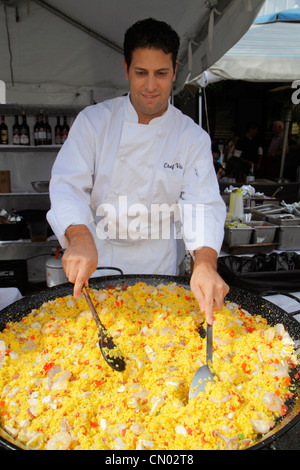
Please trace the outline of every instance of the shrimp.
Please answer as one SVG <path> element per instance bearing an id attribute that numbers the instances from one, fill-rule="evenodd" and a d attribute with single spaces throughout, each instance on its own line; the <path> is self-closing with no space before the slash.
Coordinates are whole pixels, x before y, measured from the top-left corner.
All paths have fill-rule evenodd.
<path id="1" fill-rule="evenodd" d="M 271 428 L 272 427 L 270 422 L 266 420 L 262 419 L 253 419 L 252 417 L 251 421 L 253 426 L 254 431 L 260 434 L 264 434 L 268 432 Z"/>
<path id="2" fill-rule="evenodd" d="M 284 402 L 281 397 L 277 396 L 274 392 L 269 392 L 265 393 L 262 400 L 268 409 L 274 413 L 278 413 L 282 414 L 286 408 Z"/>
<path id="3" fill-rule="evenodd" d="M 131 425 L 130 430 L 137 436 L 138 436 L 144 432 L 145 428 L 140 423 L 136 422 Z"/>
<path id="4" fill-rule="evenodd" d="M 5 362 L 5 358 L 6 346 L 4 341 L 2 340 L 0 340 L 0 369 L 1 369 Z"/>
<path id="5" fill-rule="evenodd" d="M 229 310 L 230 310 L 231 313 L 233 313 L 237 310 L 239 310 L 239 308 L 238 304 L 237 304 L 233 302 L 227 302 L 225 305 L 225 307 Z"/>
<path id="6" fill-rule="evenodd" d="M 65 450 L 69 449 L 70 446 L 72 441 L 72 438 L 69 432 L 65 431 L 62 431 L 55 434 L 51 437 L 47 443 L 46 449 L 49 450 Z"/>
<path id="7" fill-rule="evenodd" d="M 54 381 L 51 387 L 51 390 L 57 390 L 61 389 L 64 385 L 63 382 L 70 379 L 69 378 L 73 375 L 72 374 L 70 371 L 66 370 L 64 370 L 60 376 Z"/>

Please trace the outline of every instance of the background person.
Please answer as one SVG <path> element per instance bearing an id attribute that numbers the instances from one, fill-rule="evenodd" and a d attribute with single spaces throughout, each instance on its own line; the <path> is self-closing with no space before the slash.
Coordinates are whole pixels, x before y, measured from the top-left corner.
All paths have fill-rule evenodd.
<path id="1" fill-rule="evenodd" d="M 216 174 L 218 181 L 223 178 L 226 174 L 226 172 L 219 160 L 220 160 L 221 154 L 219 147 L 217 143 L 213 143 L 212 148 L 212 153 L 214 166 Z"/>
<path id="2" fill-rule="evenodd" d="M 272 129 L 273 133 L 274 134 L 267 151 L 266 158 L 266 176 L 271 179 L 279 177 L 281 163 L 281 159 L 283 150 L 284 136 L 284 123 L 281 121 L 274 121 Z"/>
<path id="3" fill-rule="evenodd" d="M 255 122 L 251 122 L 247 125 L 245 134 L 239 138 L 236 144 L 234 153 L 234 157 L 238 158 L 240 175 L 240 180 L 241 178 L 244 182 L 252 166 L 254 166 L 255 172 L 257 174 L 260 172 L 263 155 L 263 150 L 258 138 L 258 126 Z"/>

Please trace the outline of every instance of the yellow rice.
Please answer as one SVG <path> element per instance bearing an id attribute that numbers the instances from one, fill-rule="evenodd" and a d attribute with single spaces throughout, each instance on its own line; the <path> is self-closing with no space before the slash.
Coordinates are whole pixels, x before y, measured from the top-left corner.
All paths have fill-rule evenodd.
<path id="1" fill-rule="evenodd" d="M 258 437 L 272 428 L 278 418 L 286 413 L 285 401 L 294 393 L 288 372 L 299 364 L 294 342 L 280 324 L 272 328 L 261 316 L 252 316 L 234 304 L 229 304 L 215 314 L 213 363 L 217 378 L 215 382 L 207 385 L 205 391 L 196 398 L 188 399 L 190 385 L 195 372 L 205 361 L 206 340 L 199 337 L 198 328 L 204 319 L 191 292 L 176 284 L 154 286 L 138 283 L 132 286 L 89 291 L 102 321 L 114 338 L 126 359 L 126 370 L 122 373 L 112 370 L 104 360 L 99 349 L 96 325 L 83 296 L 76 301 L 70 296 L 45 303 L 18 322 L 10 322 L 0 334 L 0 425 L 29 449 L 150 449 L 155 450 L 242 449 L 253 444 Z"/>

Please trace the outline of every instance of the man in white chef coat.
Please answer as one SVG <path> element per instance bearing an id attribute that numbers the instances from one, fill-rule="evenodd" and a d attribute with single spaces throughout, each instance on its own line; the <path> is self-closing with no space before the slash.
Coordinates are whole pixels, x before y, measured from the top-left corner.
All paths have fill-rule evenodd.
<path id="1" fill-rule="evenodd" d="M 64 250 L 63 267 L 70 282 L 74 283 L 74 297 L 80 296 L 82 286 L 88 282 L 98 266 L 118 266 L 126 274 L 176 274 L 178 265 L 177 246 L 179 237 L 183 238 L 186 249 L 192 253 L 195 262 L 191 282 L 191 288 L 209 323 L 213 323 L 213 310 L 222 308 L 224 298 L 229 288 L 217 273 L 217 259 L 222 243 L 226 210 L 221 197 L 214 169 L 209 136 L 194 122 L 170 104 L 171 89 L 176 75 L 179 40 L 177 33 L 166 23 L 149 18 L 136 23 L 125 33 L 124 48 L 124 65 L 130 91 L 128 95 L 87 107 L 77 117 L 71 129 L 67 140 L 58 155 L 53 167 L 50 185 L 51 208 L 47 215 L 48 219 Z"/>

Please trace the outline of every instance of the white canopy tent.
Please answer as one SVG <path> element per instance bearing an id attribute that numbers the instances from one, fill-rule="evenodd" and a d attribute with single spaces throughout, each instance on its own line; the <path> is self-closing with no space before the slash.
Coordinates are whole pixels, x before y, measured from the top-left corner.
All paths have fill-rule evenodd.
<path id="1" fill-rule="evenodd" d="M 150 16 L 168 22 L 177 30 L 181 39 L 178 74 L 174 93 L 180 92 L 188 77 L 192 80 L 214 63 L 244 35 L 259 12 L 264 0 L 166 0 L 162 2 L 158 0 L 147 1 L 143 0 L 49 0 L 0 0 L 0 80 L 5 81 L 7 103 L 31 103 L 82 105 L 120 95 L 128 91 L 122 64 L 122 48 L 124 33 L 129 26 L 136 21 Z"/>
<path id="2" fill-rule="evenodd" d="M 230 49 L 224 56 L 196 78 L 192 83 L 201 87 L 205 87 L 210 84 L 222 80 L 241 80 L 255 82 L 292 82 L 300 78 L 300 8 L 294 9 L 258 18 L 248 31 L 233 48 Z"/>

